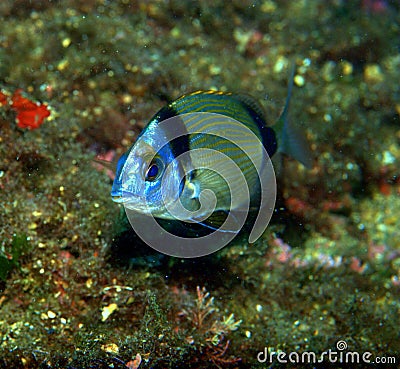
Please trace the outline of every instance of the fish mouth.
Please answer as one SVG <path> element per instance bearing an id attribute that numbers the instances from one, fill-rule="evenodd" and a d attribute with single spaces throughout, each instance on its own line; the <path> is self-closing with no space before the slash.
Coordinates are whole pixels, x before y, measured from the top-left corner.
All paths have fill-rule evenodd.
<path id="1" fill-rule="evenodd" d="M 117 203 L 128 203 L 139 200 L 137 196 L 134 195 L 128 191 L 123 191 L 119 190 L 121 191 L 115 191 L 114 195 L 112 192 L 111 196 L 113 201 Z"/>
<path id="2" fill-rule="evenodd" d="M 112 200 L 117 203 L 123 203 L 128 201 L 129 200 L 125 197 L 120 195 L 114 195 L 113 197 L 112 195 Z"/>
<path id="3" fill-rule="evenodd" d="M 120 204 L 124 205 L 124 206 L 132 209 L 139 209 L 142 207 L 141 204 L 145 203 L 145 198 L 143 197 L 132 195 L 130 192 L 124 193 L 125 192 L 121 193 L 115 194 L 111 196 L 113 201 Z"/>

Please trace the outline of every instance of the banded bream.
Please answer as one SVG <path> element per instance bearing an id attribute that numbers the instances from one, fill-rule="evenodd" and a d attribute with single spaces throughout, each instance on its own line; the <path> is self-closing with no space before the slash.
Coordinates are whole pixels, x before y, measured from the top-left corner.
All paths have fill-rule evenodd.
<path id="1" fill-rule="evenodd" d="M 165 106 L 155 114 L 141 133 L 136 141 L 118 161 L 116 174 L 111 193 L 113 200 L 136 212 L 162 219 L 179 220 L 185 222 L 195 222 L 212 229 L 218 229 L 224 221 L 228 212 L 238 209 L 249 199 L 249 209 L 256 207 L 260 197 L 259 177 L 265 160 L 261 153 L 266 151 L 270 158 L 277 152 L 283 152 L 295 158 L 308 168 L 312 166 L 312 157 L 306 141 L 298 129 L 294 129 L 287 119 L 293 81 L 292 75 L 284 108 L 275 125 L 268 126 L 263 108 L 255 99 L 248 95 L 217 91 L 196 91 L 182 96 Z M 249 192 L 242 191 L 243 182 L 236 173 L 231 175 L 226 169 L 226 162 L 212 155 L 212 151 L 223 153 L 243 174 Z M 210 190 L 214 208 L 210 217 L 209 208 L 205 213 L 200 211 L 202 205 L 204 190 Z M 174 122 L 167 126 L 162 124 L 171 118 Z"/>

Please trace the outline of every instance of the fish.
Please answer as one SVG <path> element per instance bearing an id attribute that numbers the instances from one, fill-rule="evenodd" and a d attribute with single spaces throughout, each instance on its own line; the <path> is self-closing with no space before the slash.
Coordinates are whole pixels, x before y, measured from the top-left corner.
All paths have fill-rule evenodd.
<path id="1" fill-rule="evenodd" d="M 308 168 L 312 168 L 312 156 L 304 135 L 288 121 L 288 115 L 293 83 L 293 71 L 292 73 L 285 105 L 281 114 L 273 126 L 268 126 L 264 109 L 256 99 L 246 94 L 208 90 L 198 90 L 182 96 L 163 107 L 152 117 L 135 142 L 118 160 L 116 173 L 111 192 L 112 200 L 135 212 L 160 219 L 199 224 L 209 229 L 238 233 L 244 221 L 236 219 L 236 215 L 248 210 L 260 209 L 261 189 L 275 188 L 275 177 L 268 172 L 270 158 L 279 152 L 292 156 Z M 223 228 L 230 213 L 233 213 L 233 221 Z M 262 184 L 264 176 L 269 176 L 266 185 Z M 164 123 L 170 121 L 169 125 Z"/>

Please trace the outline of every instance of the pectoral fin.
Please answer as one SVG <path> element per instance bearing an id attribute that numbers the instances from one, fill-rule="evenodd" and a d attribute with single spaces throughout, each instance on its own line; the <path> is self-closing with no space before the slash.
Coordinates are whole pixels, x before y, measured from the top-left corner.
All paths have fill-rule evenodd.
<path id="1" fill-rule="evenodd" d="M 234 214 L 229 214 L 229 212 L 225 211 L 217 211 L 212 213 L 208 218 L 197 223 L 205 227 L 215 231 L 218 231 L 230 233 L 239 233 L 241 227 L 239 223 Z M 227 223 L 225 223 L 229 215 L 231 216 Z M 196 221 L 195 219 L 192 221 Z"/>
<path id="2" fill-rule="evenodd" d="M 224 209 L 229 209 L 231 201 L 230 192 L 229 187 L 226 181 L 217 172 L 210 170 L 204 169 L 196 170 L 195 178 L 195 182 L 197 190 L 196 196 L 202 202 L 207 202 L 211 201 L 215 203 L 215 208 L 211 211 Z M 216 199 L 216 204 L 215 202 L 213 199 Z"/>

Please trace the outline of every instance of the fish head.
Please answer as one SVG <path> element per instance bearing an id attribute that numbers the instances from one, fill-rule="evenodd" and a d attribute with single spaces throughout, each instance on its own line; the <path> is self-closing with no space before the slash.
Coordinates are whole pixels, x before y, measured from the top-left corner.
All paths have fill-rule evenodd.
<path id="1" fill-rule="evenodd" d="M 133 146 L 119 159 L 116 176 L 113 185 L 111 193 L 113 201 L 123 204 L 126 208 L 137 212 L 162 218 L 170 219 L 167 209 L 170 205 L 179 200 L 180 193 L 182 192 L 183 178 L 181 166 L 178 160 L 175 160 L 173 153 L 168 143 L 161 135 L 157 135 L 158 132 L 150 131 L 140 136 Z"/>

